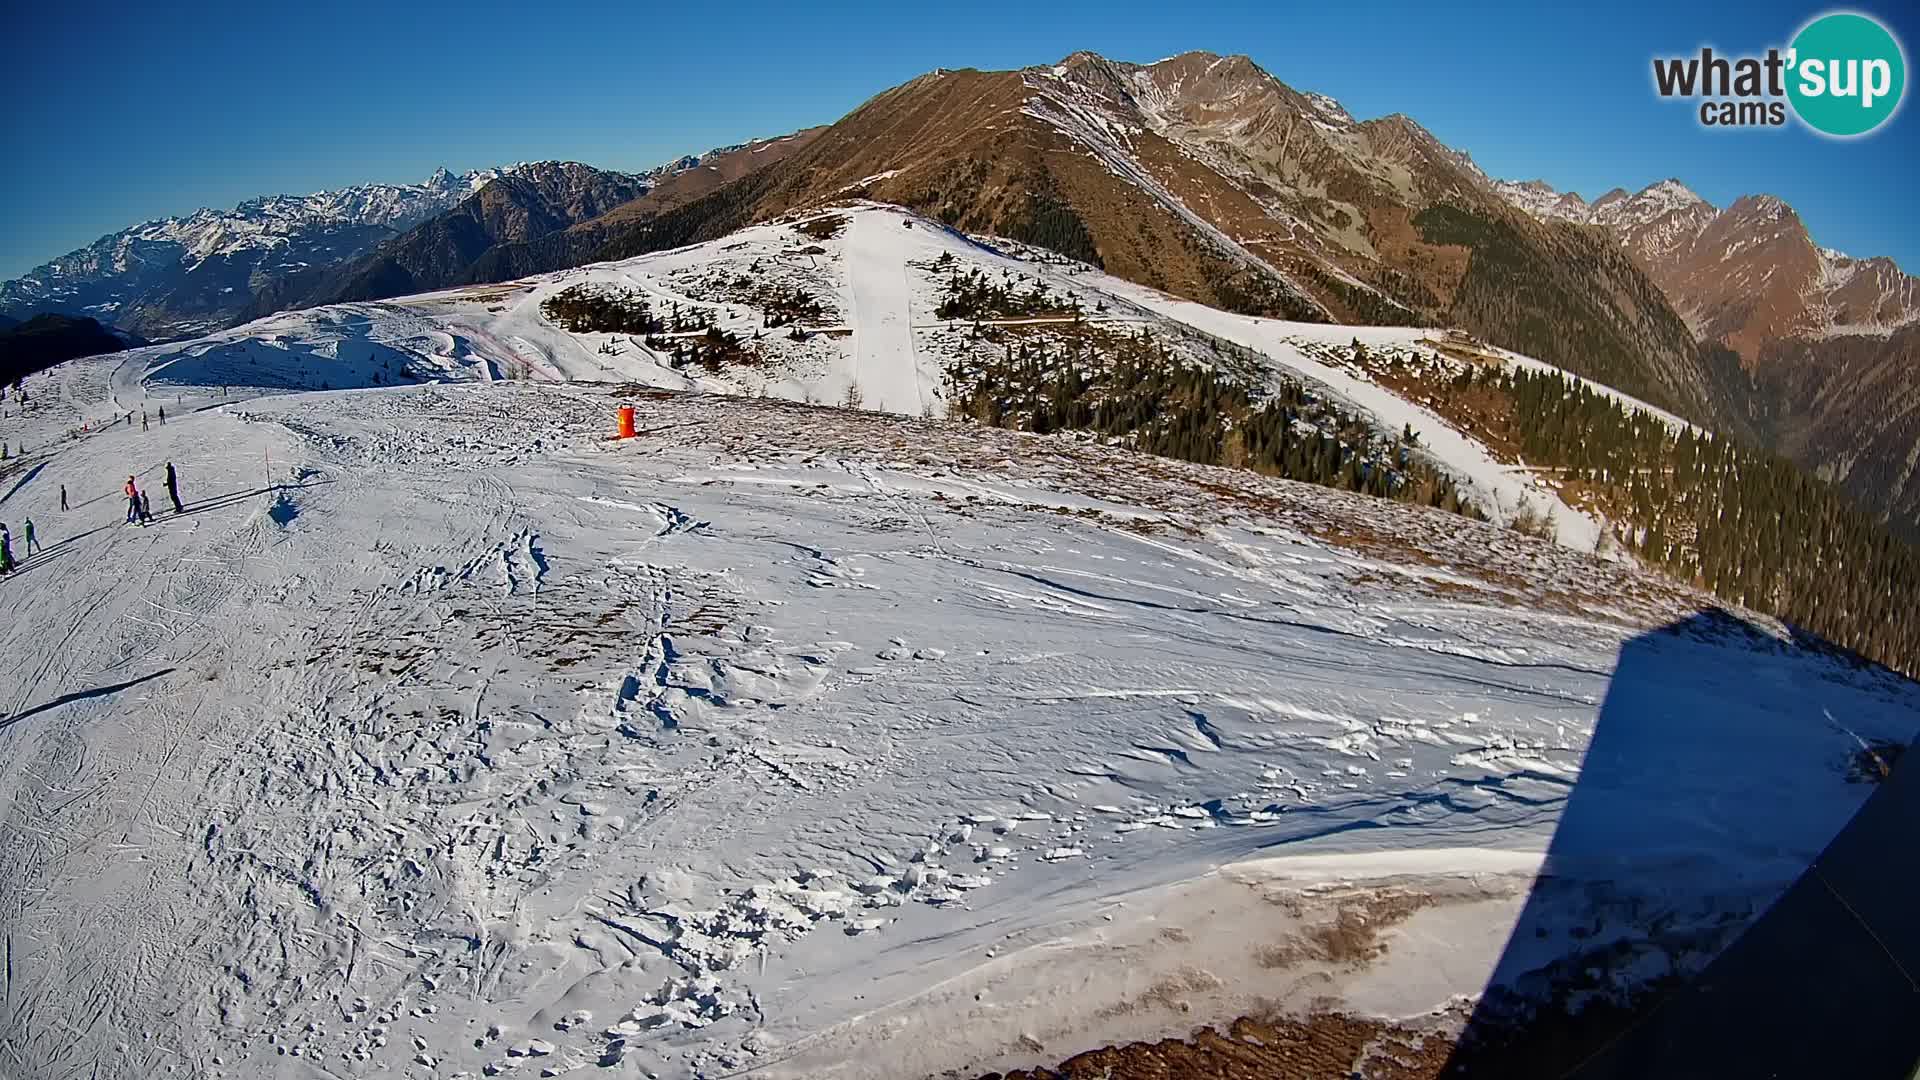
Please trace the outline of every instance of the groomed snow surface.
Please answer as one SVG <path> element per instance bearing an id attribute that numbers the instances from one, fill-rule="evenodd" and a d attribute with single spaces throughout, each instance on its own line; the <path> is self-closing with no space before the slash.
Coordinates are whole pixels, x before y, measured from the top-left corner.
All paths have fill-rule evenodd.
<path id="1" fill-rule="evenodd" d="M 10 1077 L 907 1077 L 1047 1064 L 1104 1043 L 1179 1034 L 1259 1008 L 1453 1021 L 1495 973 L 1514 985 L 1571 950 L 1611 945 L 1615 988 L 1703 960 L 1801 870 L 1872 790 L 1845 777 L 1860 739 L 1911 739 L 1920 707 L 1914 684 L 1800 646 L 1777 625 L 1701 613 L 1704 598 L 1642 573 L 1452 515 L 1052 438 L 786 402 L 550 381 L 606 360 L 619 378 L 685 378 L 642 356 L 603 357 L 527 313 L 544 284 L 505 288 L 494 306 L 439 298 L 287 315 L 220 338 L 70 363 L 27 381 L 28 410 L 9 399 L 0 510 L 15 539 L 0 731 L 0 1072 Z M 854 339 L 754 376 L 799 395 L 852 377 L 887 408 L 912 412 L 926 369 L 896 364 Z M 860 269 L 837 295 L 851 319 L 921 320 L 925 297 Z M 681 253 L 582 271 L 665 289 Z M 126 526 L 118 487 L 133 472 L 152 495 L 154 525 Z M 862 218 L 833 242 L 847 265 L 873 265 Z M 399 369 L 465 382 L 343 391 Z M 873 246 L 958 243 L 892 223 Z M 637 406 L 639 439 L 608 442 L 620 403 Z M 158 474 L 177 466 L 187 513 L 172 514 Z M 1325 944 L 1357 918 L 1371 936 L 1358 952 Z M 166 425 L 101 421 L 166 406 Z M 1523 911 L 1565 913 L 1514 936 Z M 29 515 L 46 551 L 22 550 Z"/>

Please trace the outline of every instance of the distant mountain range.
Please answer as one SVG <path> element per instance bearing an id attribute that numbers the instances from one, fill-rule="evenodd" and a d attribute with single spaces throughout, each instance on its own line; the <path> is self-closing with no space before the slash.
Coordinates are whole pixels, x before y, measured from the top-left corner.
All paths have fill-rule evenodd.
<path id="1" fill-rule="evenodd" d="M 683 172 L 700 169 L 703 158 L 685 157 L 644 174 L 619 173 L 570 162 L 522 163 L 456 175 L 442 168 L 418 185 L 371 184 L 301 196 L 279 195 L 251 199 L 229 210 L 203 209 L 187 216 L 146 221 L 44 264 L 19 279 L 0 283 L 0 316 L 17 321 L 45 311 L 91 317 L 155 340 L 195 336 L 276 310 L 334 299 L 435 287 L 491 245 L 532 239 L 624 204 Z"/>
<path id="2" fill-rule="evenodd" d="M 642 174 L 613 173 L 574 163 L 544 163 L 517 167 L 485 184 L 457 204 L 355 259 L 283 275 L 262 283 L 246 316 L 328 303 L 385 298 L 480 281 L 494 281 L 593 261 L 609 236 L 622 231 L 628 221 L 646 217 L 709 192 L 739 176 L 777 160 L 805 141 L 810 132 L 718 149 L 696 156 L 685 156 Z"/>
<path id="3" fill-rule="evenodd" d="M 420 185 L 364 185 L 303 196 L 275 195 L 249 200 L 227 211 L 201 210 L 185 217 L 157 219 L 136 225 L 42 265 L 21 278 L 0 284 L 0 313 L 18 319 L 47 311 L 93 317 L 154 339 L 189 336 L 229 325 L 251 303 L 253 288 L 264 278 L 348 259 L 450 207 L 502 173 L 496 169 L 455 176 L 442 169 Z"/>
<path id="4" fill-rule="evenodd" d="M 1697 338 L 1717 354 L 1714 424 L 1785 453 L 1845 489 L 1911 537 L 1920 531 L 1920 283 L 1887 258 L 1858 259 L 1817 245 L 1793 208 L 1773 196 L 1747 196 L 1719 209 L 1671 178 L 1633 194 L 1615 189 L 1590 204 L 1538 182 L 1499 185 L 1510 199 L 1536 217 L 1596 226 L 1614 237 L 1663 291 Z"/>
<path id="5" fill-rule="evenodd" d="M 447 208 L 402 233 L 341 261 L 301 268 L 261 280 L 244 315 L 251 318 L 281 310 L 332 302 L 381 298 L 429 290 L 457 282 L 463 269 L 494 245 L 533 239 L 595 216 L 647 193 L 654 185 L 657 177 L 606 171 L 573 162 L 542 162 L 508 167 Z"/>
<path id="6" fill-rule="evenodd" d="M 907 206 L 966 231 L 1047 247 L 1141 283 L 1232 311 L 1324 321 L 1450 325 L 1616 387 L 1708 427 L 1774 447 L 1842 485 L 1909 535 L 1920 535 L 1920 390 L 1914 281 L 1886 259 L 1855 259 L 1816 246 L 1789 206 L 1762 195 L 1716 209 L 1675 180 L 1588 201 L 1538 182 L 1497 181 L 1404 114 L 1359 121 L 1330 97 L 1291 88 L 1244 57 L 1192 52 L 1143 66 L 1079 52 L 1055 64 L 1014 71 L 936 71 L 879 94 L 830 126 L 678 160 L 641 175 L 552 162 L 304 197 L 255 200 L 235 210 L 138 225 L 0 287 L 0 312 L 17 317 L 49 307 L 95 315 L 155 338 L 188 334 L 279 310 L 513 278 L 703 241 L 788 211 L 860 196 Z"/>

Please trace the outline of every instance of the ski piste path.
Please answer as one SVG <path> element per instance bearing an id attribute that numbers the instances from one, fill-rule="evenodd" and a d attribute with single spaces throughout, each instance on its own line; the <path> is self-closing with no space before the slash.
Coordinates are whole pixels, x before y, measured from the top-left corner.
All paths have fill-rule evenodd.
<path id="1" fill-rule="evenodd" d="M 710 395 L 617 396 L 606 388 L 507 382 L 251 397 L 175 382 L 166 427 L 113 426 L 57 441 L 85 415 L 136 399 L 125 357 L 103 357 L 28 379 L 35 407 L 3 432 L 31 449 L 7 476 L 0 521 L 31 514 L 49 548 L 0 585 L 13 595 L 0 687 L 0 933 L 7 951 L 0 1053 L 10 1077 L 433 1077 L 591 1068 L 594 1075 L 888 1077 L 1048 1063 L 1103 1042 L 1181 1033 L 1277 996 L 1257 957 L 1310 934 L 1341 898 L 1414 887 L 1431 900 L 1361 966 L 1300 961 L 1293 1005 L 1412 1016 L 1482 988 L 1541 863 L 1624 646 L 1701 602 L 1678 588 L 1456 517 L 1079 443 Z M 1654 755 L 1601 796 L 1661 840 L 1650 868 L 1629 830 L 1586 837 L 1594 884 L 1619 891 L 1591 920 L 1618 933 L 1651 916 L 1710 922 L 1750 914 L 1781 888 L 1866 797 L 1838 774 L 1853 737 L 1911 738 L 1920 701 L 1913 685 L 1776 642 L 1734 635 L 1650 639 L 1658 662 L 1639 676 L 1671 744 L 1716 746 L 1725 769 L 1685 770 Z M 190 512 L 143 529 L 123 525 L 117 485 L 131 471 L 156 493 L 165 461 L 178 465 Z M 249 351 L 261 363 L 291 356 L 337 378 L 377 369 L 377 352 Z M 1399 539 L 1419 556 L 1372 553 L 1319 538 L 1347 528 Z M 605 442 L 619 400 L 637 404 L 643 439 Z M 1171 1005 L 1156 986 L 1212 971 Z"/>
<path id="2" fill-rule="evenodd" d="M 876 214 L 855 214 L 850 217 L 845 255 L 854 315 L 855 378 L 862 389 L 863 407 L 914 416 L 928 412 L 934 401 L 927 392 L 940 386 L 937 364 L 932 379 L 923 378 L 921 356 L 915 345 L 911 307 L 913 293 L 908 279 L 907 250 L 900 234 L 909 232 L 902 221 Z"/>

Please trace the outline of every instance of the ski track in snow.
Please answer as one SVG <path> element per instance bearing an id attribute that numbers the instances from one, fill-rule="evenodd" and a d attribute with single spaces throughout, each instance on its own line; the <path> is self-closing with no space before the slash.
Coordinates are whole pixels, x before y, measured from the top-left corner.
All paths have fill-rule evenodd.
<path id="1" fill-rule="evenodd" d="M 906 1075 L 906 1067 L 861 1035 L 866 1018 L 1057 938 L 1093 914 L 1259 856 L 1312 883 L 1352 873 L 1329 862 L 1448 852 L 1422 873 L 1532 872 L 1569 796 L 1622 645 L 1701 602 L 1676 587 L 1448 515 L 1055 440 L 696 394 L 633 397 L 645 437 L 610 445 L 611 391 L 510 381 L 344 393 L 268 393 L 364 379 L 417 341 L 445 375 L 470 378 L 509 341 L 578 377 L 584 350 L 523 321 L 536 290 L 479 333 L 391 304 L 299 316 L 337 337 L 239 335 L 72 363 L 27 380 L 35 406 L 4 432 L 30 448 L 5 516 L 32 515 L 50 549 L 0 585 L 17 593 L 0 698 L 0 928 L 10 959 L 0 1010 L 0 1070 L 23 1078 L 541 1075 Z M 1677 740 L 1726 744 L 1728 769 L 1687 773 L 1650 761 L 1611 793 L 1626 820 L 1663 805 L 1658 849 L 1758 906 L 1840 827 L 1867 792 L 1836 777 L 1851 740 L 1802 703 L 1813 700 L 1865 736 L 1910 739 L 1920 698 L 1911 684 L 1734 634 L 1653 639 L 1654 691 Z M 850 224 L 855 371 L 871 406 L 909 413 L 926 387 L 910 336 L 913 295 L 884 276 L 951 243 L 874 212 Z M 1479 990 L 1504 939 L 1496 923 L 1392 992 L 1329 977 L 1316 988 L 1392 1015 Z M 179 466 L 190 513 L 141 529 L 120 524 L 117 484 L 130 471 L 154 489 L 166 460 Z M 1339 527 L 1401 538 L 1420 557 L 1367 553 L 1319 540 Z M 147 431 L 101 418 L 165 401 L 170 423 Z M 991 1048 L 961 1046 L 942 1067 L 967 1068 Z M 1640 850 L 1601 836 L 1596 856 Z"/>
<path id="2" fill-rule="evenodd" d="M 902 251 L 886 241 L 907 230 L 892 216 L 875 214 L 852 215 L 846 254 L 855 320 L 856 378 L 864 393 L 863 407 L 919 416 L 930 404 L 922 381 L 913 338 L 908 271 Z"/>

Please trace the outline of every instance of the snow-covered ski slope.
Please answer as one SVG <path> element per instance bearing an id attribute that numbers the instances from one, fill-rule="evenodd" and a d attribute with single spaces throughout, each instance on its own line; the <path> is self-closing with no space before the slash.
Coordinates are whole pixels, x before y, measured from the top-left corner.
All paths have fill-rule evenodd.
<path id="1" fill-rule="evenodd" d="M 0 1073 L 23 1080 L 63 1077 L 915 1077 L 1049 1063 L 1105 1042 L 1176 1034 L 1252 1010 L 1341 1011 L 1446 1027 L 1495 972 L 1516 982 L 1580 947 L 1608 956 L 1582 993 L 1700 962 L 1797 873 L 1872 790 L 1845 775 L 1860 740 L 1912 738 L 1920 689 L 1796 643 L 1778 627 L 1700 614 L 1704 599 L 1654 577 L 1452 515 L 1061 439 L 767 400 L 519 380 L 224 398 L 216 384 L 335 385 L 387 371 L 388 348 L 455 375 L 540 349 L 563 375 L 590 355 L 521 311 L 478 327 L 410 303 L 315 312 L 266 324 L 303 329 L 74 362 L 28 380 L 28 411 L 8 400 L 0 509 L 16 545 L 0 682 Z M 150 490 L 157 523 L 126 526 L 117 489 L 129 472 Z M 637 406 L 639 439 L 607 442 L 619 403 Z M 177 465 L 188 512 L 171 514 L 158 476 Z M 96 421 L 167 405 L 166 426 Z M 850 372 L 859 352 L 822 355 L 822 380 Z M 892 405 L 907 379 L 867 384 Z M 29 515 L 46 551 L 22 550 Z"/>
<path id="2" fill-rule="evenodd" d="M 936 314 L 948 276 L 972 269 L 1048 286 L 1054 297 L 1077 300 L 1088 321 L 1151 335 L 1195 362 L 1213 362 L 1202 334 L 1253 349 L 1261 361 L 1375 417 L 1384 433 L 1414 428 L 1426 453 L 1457 478 L 1464 494 L 1496 523 L 1530 511 L 1548 516 L 1561 543 L 1592 552 L 1602 525 L 1560 499 L 1546 482 L 1494 454 L 1429 410 L 1351 368 L 1327 362 L 1327 349 L 1355 340 L 1441 359 L 1427 343 L 1439 331 L 1294 323 L 1236 315 L 1185 301 L 1016 245 L 979 242 L 894 207 L 862 203 L 827 213 L 847 221 L 838 234 L 819 240 L 786 223 L 757 226 L 693 247 L 499 285 L 481 286 L 392 301 L 284 314 L 188 343 L 156 347 L 128 355 L 124 383 L 165 385 L 213 381 L 314 389 L 390 384 L 407 371 L 419 379 L 520 379 L 612 381 L 828 403 L 858 401 L 864 408 L 920 416 L 945 416 L 945 373 L 955 361 L 996 358 L 1002 346 L 969 336 L 971 322 L 942 320 Z M 668 348 L 650 348 L 640 334 L 571 333 L 552 323 L 541 307 L 551 296 L 580 285 L 645 297 L 656 313 L 701 311 L 715 325 L 746 340 L 755 360 L 708 371 L 692 364 L 674 367 Z M 799 290 L 820 302 L 821 317 L 769 327 L 767 297 Z M 1536 368 L 1540 362 L 1487 349 L 1486 354 Z M 1049 319 L 1003 320 L 1044 329 Z"/>

